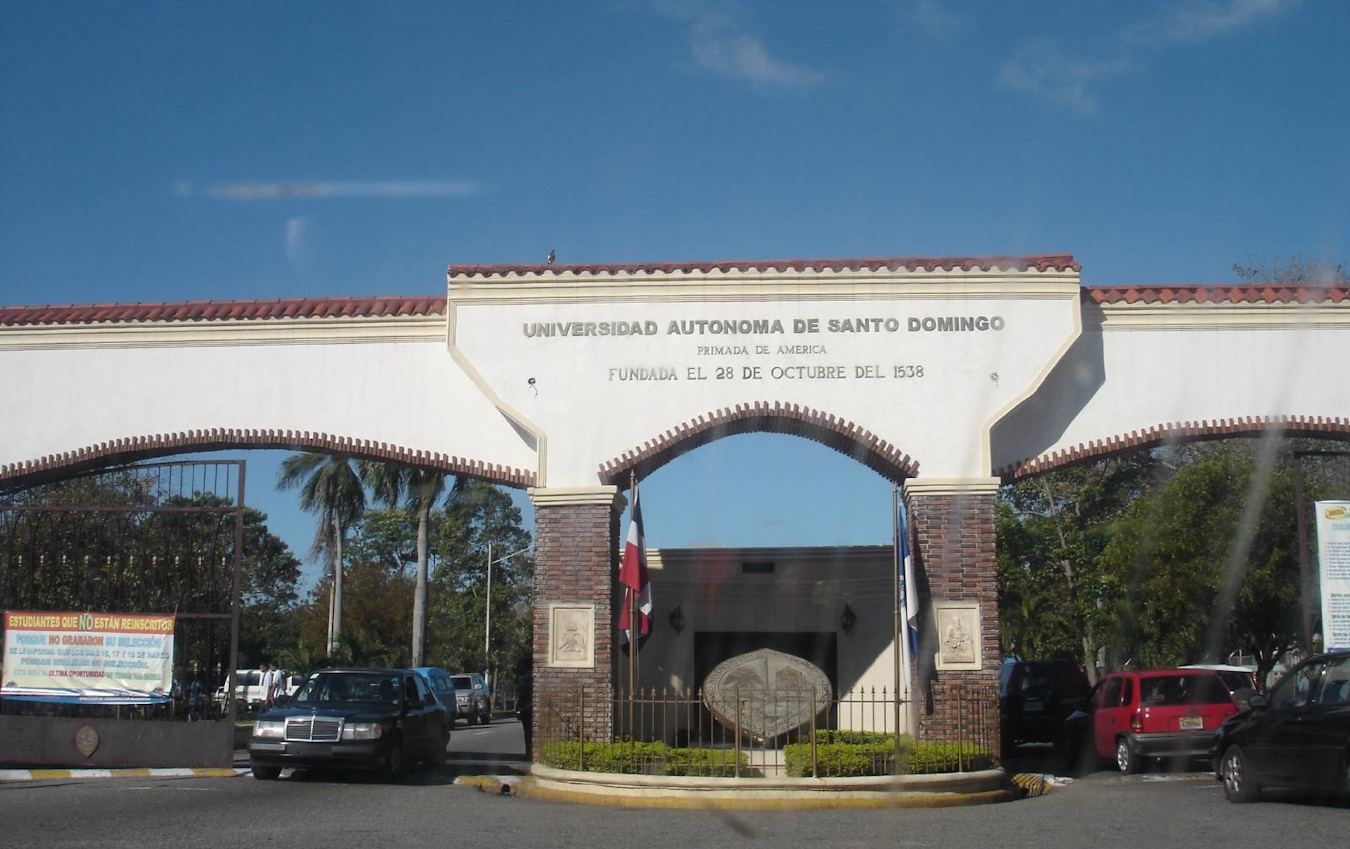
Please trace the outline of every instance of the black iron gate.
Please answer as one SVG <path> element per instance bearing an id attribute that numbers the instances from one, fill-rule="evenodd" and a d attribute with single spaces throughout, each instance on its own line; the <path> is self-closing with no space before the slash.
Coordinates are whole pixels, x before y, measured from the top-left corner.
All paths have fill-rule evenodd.
<path id="1" fill-rule="evenodd" d="M 228 676 L 237 665 L 246 466 L 244 460 L 151 463 L 82 475 L 25 490 L 0 494 L 0 610 L 65 611 L 117 614 L 174 615 L 173 683 L 167 704 L 134 706 L 49 703 L 32 699 L 0 699 L 0 764 L 123 767 L 232 765 L 235 708 Z"/>

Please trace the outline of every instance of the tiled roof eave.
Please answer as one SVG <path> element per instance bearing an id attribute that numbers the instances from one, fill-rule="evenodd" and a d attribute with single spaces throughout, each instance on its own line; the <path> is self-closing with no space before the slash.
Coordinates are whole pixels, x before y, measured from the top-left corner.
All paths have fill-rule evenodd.
<path id="1" fill-rule="evenodd" d="M 751 260 L 730 260 L 699 262 L 627 263 L 550 265 L 468 264 L 450 265 L 447 270 L 449 278 L 554 277 L 587 277 L 735 273 L 785 273 L 893 271 L 1080 271 L 1080 266 L 1069 253 L 1022 256 L 871 258 Z"/>
<path id="2" fill-rule="evenodd" d="M 1350 285 L 1329 285 L 1325 286 L 1282 284 L 1241 285 L 1223 284 L 1204 285 L 1184 284 L 1186 285 L 1084 286 L 1082 296 L 1083 302 L 1106 306 L 1194 305 L 1243 304 L 1273 305 L 1326 303 L 1339 304 L 1350 304 Z"/>
<path id="3" fill-rule="evenodd" d="M 49 325 L 256 321 L 310 319 L 352 319 L 433 316 L 443 315 L 445 311 L 445 296 L 361 297 L 155 303 L 0 307 L 0 326 L 40 326 Z"/>

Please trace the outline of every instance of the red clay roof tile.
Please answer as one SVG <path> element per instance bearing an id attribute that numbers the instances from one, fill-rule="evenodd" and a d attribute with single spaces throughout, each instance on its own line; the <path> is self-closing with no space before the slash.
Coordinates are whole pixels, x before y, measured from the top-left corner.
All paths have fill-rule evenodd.
<path id="1" fill-rule="evenodd" d="M 560 275 L 566 273 L 591 276 L 626 274 L 677 273 L 706 273 L 716 271 L 840 271 L 863 270 L 955 270 L 992 269 L 1081 270 L 1070 254 L 1023 256 L 876 258 L 801 259 L 650 263 L 498 265 L 490 264 L 449 265 L 448 270 L 449 277 L 495 277 L 511 275 L 528 276 Z"/>
<path id="2" fill-rule="evenodd" d="M 19 326 L 166 321 L 197 321 L 256 320 L 337 316 L 361 317 L 443 315 L 446 301 L 444 296 L 411 297 L 321 298 L 239 301 L 198 301 L 174 303 L 63 305 L 0 307 L 0 326 Z"/>

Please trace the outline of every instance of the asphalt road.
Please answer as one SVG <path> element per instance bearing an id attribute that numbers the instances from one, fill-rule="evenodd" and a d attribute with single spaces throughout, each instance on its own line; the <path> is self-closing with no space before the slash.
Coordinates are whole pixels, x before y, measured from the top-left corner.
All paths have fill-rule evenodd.
<path id="1" fill-rule="evenodd" d="M 33 782 L 0 785 L 0 829 L 5 847 L 134 847 L 307 846 L 395 849 L 436 846 L 674 849 L 747 843 L 781 849 L 832 847 L 1094 847 L 1230 849 L 1237 847 L 1343 847 L 1350 832 L 1350 805 L 1294 796 L 1245 807 L 1226 802 L 1220 787 L 1203 772 L 1122 777 L 1105 771 L 1054 789 L 1046 796 L 998 805 L 952 809 L 738 812 L 627 809 L 557 804 L 488 794 L 453 782 L 456 770 L 475 771 L 501 753 L 491 750 L 519 745 L 519 725 L 505 721 L 480 729 L 456 728 L 451 762 L 446 772 L 415 773 L 397 785 L 304 773 L 273 783 L 248 778 L 116 779 Z"/>

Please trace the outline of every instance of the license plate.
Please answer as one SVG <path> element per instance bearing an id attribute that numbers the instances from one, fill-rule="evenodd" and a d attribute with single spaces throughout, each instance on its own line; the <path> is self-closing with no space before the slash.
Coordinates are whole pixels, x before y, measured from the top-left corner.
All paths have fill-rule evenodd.
<path id="1" fill-rule="evenodd" d="M 306 757 L 332 757 L 333 746 L 328 744 L 306 743 L 293 743 L 290 747 L 290 753 L 297 756 Z"/>
<path id="2" fill-rule="evenodd" d="M 1196 730 L 1204 728 L 1204 721 L 1202 716 L 1182 716 L 1179 721 L 1179 727 L 1183 730 Z"/>

